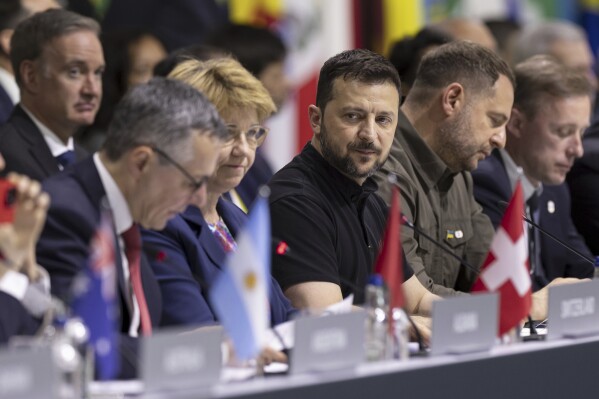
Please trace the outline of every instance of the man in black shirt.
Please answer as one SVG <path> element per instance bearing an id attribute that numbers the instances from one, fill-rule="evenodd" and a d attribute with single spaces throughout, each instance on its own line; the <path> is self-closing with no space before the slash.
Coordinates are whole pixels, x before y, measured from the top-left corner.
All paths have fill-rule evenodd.
<path id="1" fill-rule="evenodd" d="M 377 186 L 371 177 L 387 159 L 397 123 L 400 93 L 399 77 L 393 66 L 381 56 L 366 50 L 351 50 L 339 54 L 328 60 L 321 69 L 317 91 L 316 104 L 309 107 L 309 116 L 314 136 L 299 155 L 272 178 L 270 203 L 273 236 L 288 243 L 290 250 L 286 255 L 275 254 L 273 260 L 273 274 L 296 308 L 322 308 L 337 302 L 350 293 L 355 295 L 355 304 L 364 302 L 364 288 L 378 253 L 387 218 L 387 206 L 375 193 Z M 419 283 L 404 258 L 404 291 L 408 312 L 429 314 L 434 296 Z"/>

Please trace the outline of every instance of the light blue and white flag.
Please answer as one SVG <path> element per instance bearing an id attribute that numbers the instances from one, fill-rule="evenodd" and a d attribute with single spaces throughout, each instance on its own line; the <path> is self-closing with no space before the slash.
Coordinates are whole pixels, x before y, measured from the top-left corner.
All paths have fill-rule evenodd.
<path id="1" fill-rule="evenodd" d="M 258 355 L 264 345 L 266 337 L 266 332 L 270 325 L 269 296 L 267 280 L 270 276 L 271 247 L 270 218 L 267 199 L 259 195 L 252 209 L 247 223 L 237 237 L 237 250 L 227 258 L 224 270 L 213 285 L 210 294 L 211 303 L 221 323 L 232 340 L 237 358 L 243 360 L 254 358 Z"/>

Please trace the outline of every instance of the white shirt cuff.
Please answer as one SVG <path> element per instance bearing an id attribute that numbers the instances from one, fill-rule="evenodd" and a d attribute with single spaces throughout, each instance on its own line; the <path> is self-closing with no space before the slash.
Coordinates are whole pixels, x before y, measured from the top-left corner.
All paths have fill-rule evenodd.
<path id="1" fill-rule="evenodd" d="M 23 274 L 17 272 L 13 270 L 7 270 L 0 280 L 0 291 L 4 292 L 12 296 L 20 301 L 22 301 L 29 285 L 29 279 Z"/>

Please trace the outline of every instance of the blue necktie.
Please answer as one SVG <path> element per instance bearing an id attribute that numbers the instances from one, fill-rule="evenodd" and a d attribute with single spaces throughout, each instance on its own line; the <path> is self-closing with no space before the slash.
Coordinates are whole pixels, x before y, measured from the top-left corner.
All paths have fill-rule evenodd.
<path id="1" fill-rule="evenodd" d="M 68 150 L 66 151 L 60 155 L 55 157 L 58 163 L 64 168 L 74 163 L 75 161 L 75 152 L 72 150 Z"/>

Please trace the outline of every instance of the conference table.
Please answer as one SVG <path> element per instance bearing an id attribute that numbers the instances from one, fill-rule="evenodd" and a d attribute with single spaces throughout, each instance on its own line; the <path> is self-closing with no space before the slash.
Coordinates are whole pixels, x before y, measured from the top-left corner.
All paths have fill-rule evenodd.
<path id="1" fill-rule="evenodd" d="M 186 391 L 173 391 L 141 394 L 134 397 L 162 399 L 223 398 L 299 398 L 303 399 L 360 398 L 374 399 L 393 398 L 537 398 L 576 398 L 599 397 L 599 336 L 580 338 L 520 343 L 498 346 L 486 352 L 411 359 L 403 362 L 395 361 L 363 364 L 353 369 L 295 375 L 280 375 L 255 378 L 245 381 L 222 383 L 202 390 Z"/>

